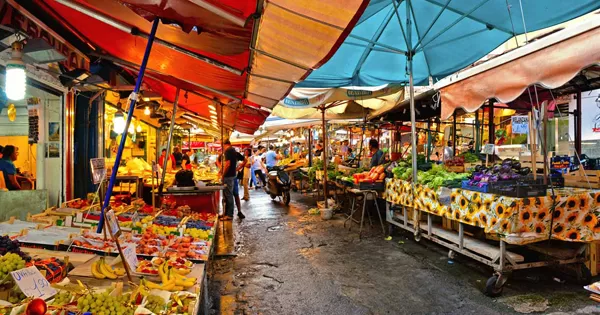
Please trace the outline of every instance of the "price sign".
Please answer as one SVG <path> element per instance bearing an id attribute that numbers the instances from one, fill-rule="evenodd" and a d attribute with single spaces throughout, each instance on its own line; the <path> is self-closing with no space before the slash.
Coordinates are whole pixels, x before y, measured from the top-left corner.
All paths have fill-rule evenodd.
<path id="1" fill-rule="evenodd" d="M 26 297 L 31 297 L 47 299 L 55 295 L 57 292 L 50 284 L 44 276 L 40 272 L 35 266 L 30 267 L 11 272 L 11 276 L 12 276 L 15 282 L 21 290 Z"/>
<path id="2" fill-rule="evenodd" d="M 105 160 L 104 158 L 94 158 L 90 159 L 91 168 L 92 180 L 94 184 L 98 184 L 102 182 L 104 179 L 106 175 L 106 171 Z"/>
<path id="3" fill-rule="evenodd" d="M 127 264 L 131 271 L 135 271 L 137 267 L 138 263 L 137 255 L 136 250 L 136 244 L 128 243 L 124 247 L 123 251 L 123 255 Z"/>
<path id="4" fill-rule="evenodd" d="M 491 155 L 495 154 L 495 145 L 493 144 L 485 144 L 483 147 L 481 152 L 482 154 Z"/>
<path id="5" fill-rule="evenodd" d="M 111 209 L 112 210 L 108 210 L 105 214 L 106 219 L 106 223 L 113 238 L 117 238 L 120 236 L 121 232 L 119 224 L 115 214 L 113 210 Z"/>

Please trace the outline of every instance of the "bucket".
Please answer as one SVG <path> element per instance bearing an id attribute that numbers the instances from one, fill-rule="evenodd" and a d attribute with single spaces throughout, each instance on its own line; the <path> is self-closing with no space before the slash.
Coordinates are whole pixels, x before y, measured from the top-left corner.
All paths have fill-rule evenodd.
<path id="1" fill-rule="evenodd" d="M 320 210 L 321 218 L 324 220 L 330 220 L 333 216 L 333 212 L 334 212 L 332 208 L 324 208 L 326 209 L 321 208 Z"/>

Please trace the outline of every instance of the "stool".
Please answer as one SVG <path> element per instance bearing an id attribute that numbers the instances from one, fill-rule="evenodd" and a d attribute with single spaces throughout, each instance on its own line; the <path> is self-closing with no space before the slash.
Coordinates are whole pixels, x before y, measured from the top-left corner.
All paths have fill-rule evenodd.
<path id="1" fill-rule="evenodd" d="M 351 204 L 350 213 L 343 223 L 345 228 L 347 221 L 351 221 L 349 226 L 349 230 L 351 230 L 352 222 L 356 222 L 358 224 L 359 222 L 353 218 L 354 213 L 361 208 L 360 205 L 356 205 L 356 200 L 362 197 L 362 205 L 361 216 L 359 232 L 359 238 L 361 238 L 365 212 L 367 212 L 371 227 L 373 225 L 370 214 L 367 210 L 367 200 L 373 200 L 375 205 L 382 229 L 383 234 L 385 234 L 385 229 L 377 201 L 378 192 L 373 190 L 348 189 L 347 191 L 353 195 Z"/>

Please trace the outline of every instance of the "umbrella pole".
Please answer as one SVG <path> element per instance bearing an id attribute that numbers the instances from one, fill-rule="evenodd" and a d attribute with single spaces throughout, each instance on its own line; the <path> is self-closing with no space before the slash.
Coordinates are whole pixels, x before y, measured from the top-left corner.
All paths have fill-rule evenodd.
<path id="1" fill-rule="evenodd" d="M 312 150 L 312 127 L 308 129 L 308 163 L 309 167 L 312 167 L 312 157 L 313 159 Z"/>
<path id="2" fill-rule="evenodd" d="M 164 187 L 164 182 L 167 170 L 168 161 L 170 160 L 170 154 L 173 134 L 176 116 L 176 112 L 178 104 L 180 90 L 181 89 L 177 88 L 176 93 L 175 100 L 173 104 L 173 108 L 171 120 L 169 130 L 169 134 L 167 140 L 166 154 L 163 162 L 162 169 L 163 169 L 159 186 L 159 198 L 163 197 L 162 196 L 162 192 Z M 175 166 L 173 164 L 173 169 Z"/>
<path id="3" fill-rule="evenodd" d="M 411 134 L 412 156 L 412 167 L 413 171 L 412 178 L 412 182 L 416 184 L 417 182 L 417 151 L 416 130 L 416 126 L 414 92 L 413 67 L 413 52 L 410 48 L 407 55 L 408 62 L 409 82 L 410 113 L 411 125 Z M 411 33 L 412 25 L 411 27 L 410 11 L 411 1 L 407 0 L 406 4 L 407 10 L 407 42 L 411 44 L 411 40 L 412 36 Z"/>
<path id="4" fill-rule="evenodd" d="M 144 55 L 142 61 L 134 90 L 131 95 L 128 114 L 127 116 L 125 128 L 123 132 L 120 144 L 115 159 L 115 163 L 110 178 L 106 193 L 104 202 L 102 205 L 99 223 L 97 229 L 97 233 L 101 233 L 104 225 L 105 209 L 110 203 L 110 198 L 112 194 L 118 170 L 125 144 L 128 130 L 130 125 L 137 100 L 137 96 L 140 90 L 147 63 L 149 58 L 151 49 L 154 41 L 159 22 L 159 18 L 155 18 L 152 25 L 151 31 L 149 35 Z"/>
<path id="5" fill-rule="evenodd" d="M 322 111 L 322 115 L 323 135 L 323 177 L 324 205 L 324 209 L 328 209 L 328 202 L 327 198 L 328 198 L 327 184 L 328 180 L 327 171 L 327 147 L 326 149 L 327 141 L 327 133 L 325 117 L 325 113 L 326 109 L 323 105 Z"/>

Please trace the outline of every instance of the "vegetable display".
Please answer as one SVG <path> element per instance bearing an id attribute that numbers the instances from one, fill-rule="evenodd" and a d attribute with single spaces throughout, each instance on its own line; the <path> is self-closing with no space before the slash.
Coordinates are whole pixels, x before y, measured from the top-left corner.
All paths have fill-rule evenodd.
<path id="1" fill-rule="evenodd" d="M 527 167 L 522 168 L 519 161 L 511 159 L 506 159 L 500 164 L 496 164 L 490 167 L 486 167 L 479 165 L 476 166 L 471 178 L 468 183 L 469 186 L 483 187 L 490 183 L 501 181 L 516 180 L 522 179 L 523 176 L 527 176 L 531 173 L 531 169 Z"/>
<path id="2" fill-rule="evenodd" d="M 456 173 L 445 171 L 442 165 L 423 163 L 422 165 L 418 165 L 417 179 L 417 183 L 425 185 L 433 189 L 436 189 L 440 187 L 449 187 L 447 188 L 459 187 L 463 180 L 467 178 L 470 174 L 466 173 Z M 408 161 L 399 161 L 397 166 L 392 171 L 395 177 L 404 180 L 411 180 L 413 170 Z M 426 168 L 421 166 L 424 164 L 431 169 L 426 171 L 420 170 Z"/>

